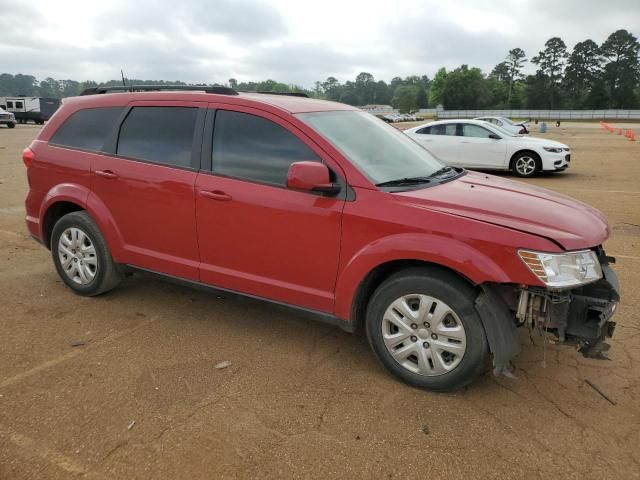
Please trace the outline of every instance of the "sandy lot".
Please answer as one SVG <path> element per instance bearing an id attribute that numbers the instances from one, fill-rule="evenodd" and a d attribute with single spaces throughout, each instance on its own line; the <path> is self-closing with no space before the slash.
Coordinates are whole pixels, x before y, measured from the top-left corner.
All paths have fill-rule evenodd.
<path id="1" fill-rule="evenodd" d="M 0 479 L 148 478 L 530 478 L 623 479 L 640 478 L 640 175 L 640 145 L 598 129 L 596 124 L 563 124 L 561 128 L 551 127 L 548 136 L 568 143 L 575 150 L 569 171 L 534 179 L 529 182 L 568 194 L 602 209 L 610 221 L 613 235 L 604 248 L 616 257 L 623 298 L 616 318 L 618 325 L 609 361 L 587 360 L 568 347 L 534 345 L 523 331 L 524 352 L 515 359 L 517 379 L 495 378 L 489 373 L 463 392 L 436 395 L 413 389 L 393 380 L 375 360 L 364 340 L 266 304 L 234 300 L 169 284 L 145 275 L 135 275 L 110 294 L 89 300 L 72 294 L 57 278 L 48 252 L 28 237 L 23 220 L 26 177 L 19 153 L 37 133 L 38 127 L 0 128 Z M 612 405 L 584 382 L 589 379 L 617 403 Z M 219 370 L 213 367 L 221 361 L 231 361 L 231 367 Z"/>

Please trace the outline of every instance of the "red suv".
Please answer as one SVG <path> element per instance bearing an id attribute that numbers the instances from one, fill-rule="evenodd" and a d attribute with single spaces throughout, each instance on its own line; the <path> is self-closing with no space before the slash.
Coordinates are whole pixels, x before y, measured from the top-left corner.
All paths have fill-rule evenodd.
<path id="1" fill-rule="evenodd" d="M 392 374 L 412 385 L 437 391 L 462 387 L 484 370 L 490 357 L 496 373 L 505 372 L 519 349 L 517 327 L 527 325 L 554 333 L 561 342 L 575 345 L 587 356 L 604 357 L 615 324 L 610 319 L 619 300 L 617 279 L 601 246 L 610 233 L 603 214 L 584 204 L 550 191 L 492 176 L 443 166 L 434 156 L 390 125 L 351 106 L 292 95 L 241 93 L 222 87 L 188 89 L 137 86 L 93 89 L 66 101 L 24 153 L 30 190 L 26 202 L 28 231 L 50 251 L 61 279 L 77 294 L 93 296 L 114 288 L 127 270 L 145 270 L 188 282 L 291 306 L 351 332 L 365 331 L 375 355 Z"/>

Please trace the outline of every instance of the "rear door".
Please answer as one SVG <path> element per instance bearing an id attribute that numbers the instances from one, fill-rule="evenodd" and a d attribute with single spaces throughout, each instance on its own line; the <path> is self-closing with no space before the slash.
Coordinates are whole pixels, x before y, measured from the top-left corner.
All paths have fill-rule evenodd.
<path id="1" fill-rule="evenodd" d="M 479 125 L 468 123 L 461 123 L 459 131 L 461 135 L 460 140 L 459 159 L 460 165 L 471 168 L 505 168 L 506 154 L 506 140 L 490 138 L 493 132 Z"/>
<path id="2" fill-rule="evenodd" d="M 205 135 L 203 169 L 196 182 L 196 203 L 201 266 L 201 280 L 206 283 L 253 295 L 325 312 L 332 312 L 335 284 L 340 252 L 341 216 L 345 200 L 343 195 L 331 197 L 316 193 L 291 190 L 286 187 L 286 176 L 291 163 L 299 161 L 326 162 L 337 174 L 338 168 L 311 140 L 284 119 L 261 110 L 237 106 L 210 105 L 218 109 L 209 111 L 207 123 L 215 124 L 212 137 Z"/>
<path id="3" fill-rule="evenodd" d="M 196 102 L 133 102 L 125 112 L 119 130 L 113 136 L 110 155 L 101 155 L 92 160 L 92 191 L 107 206 L 122 240 L 126 263 L 151 270 L 194 280 L 198 279 L 198 252 L 195 213 L 194 186 L 198 169 L 205 110 L 204 105 Z"/>

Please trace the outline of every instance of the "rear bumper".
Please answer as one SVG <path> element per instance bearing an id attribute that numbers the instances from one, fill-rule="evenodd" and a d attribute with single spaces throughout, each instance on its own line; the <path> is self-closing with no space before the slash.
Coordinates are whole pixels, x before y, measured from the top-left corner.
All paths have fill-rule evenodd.
<path id="1" fill-rule="evenodd" d="M 30 189 L 25 202 L 25 207 L 26 215 L 25 220 L 28 232 L 31 236 L 36 238 L 40 243 L 44 244 L 44 239 L 42 233 L 40 217 L 40 208 L 42 205 L 46 196 L 45 194 Z"/>

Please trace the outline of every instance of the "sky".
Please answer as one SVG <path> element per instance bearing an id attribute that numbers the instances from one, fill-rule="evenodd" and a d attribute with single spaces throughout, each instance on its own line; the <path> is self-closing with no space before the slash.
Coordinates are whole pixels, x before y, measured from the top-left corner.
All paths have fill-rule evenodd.
<path id="1" fill-rule="evenodd" d="M 178 80 L 193 83 L 226 83 L 230 77 L 244 82 L 271 79 L 308 88 L 332 75 L 344 83 L 364 70 L 387 82 L 395 76 L 426 75 L 432 78 L 439 67 L 454 68 L 462 64 L 480 67 L 487 73 L 504 58 L 510 48 L 524 48 L 528 58 L 536 55 L 549 37 L 560 36 L 570 49 L 579 41 L 589 38 L 600 44 L 615 30 L 625 28 L 640 37 L 640 0 L 400 0 L 396 1 L 294 0 L 0 0 L 0 73 L 30 73 L 40 80 L 46 78 L 105 81 L 119 78 L 121 67 L 128 78 Z M 536 68 L 528 63 L 528 72 Z"/>

